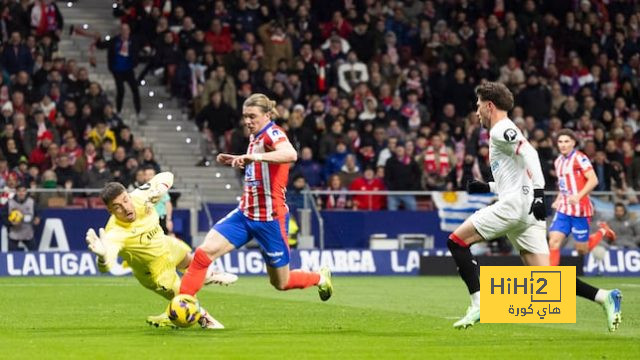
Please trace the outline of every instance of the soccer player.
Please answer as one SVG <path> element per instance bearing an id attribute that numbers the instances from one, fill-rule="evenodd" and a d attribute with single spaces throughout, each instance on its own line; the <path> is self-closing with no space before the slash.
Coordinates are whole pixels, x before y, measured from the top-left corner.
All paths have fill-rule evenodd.
<path id="1" fill-rule="evenodd" d="M 544 190 L 544 179 L 537 152 L 508 117 L 507 112 L 513 108 L 513 95 L 504 84 L 487 81 L 476 88 L 477 104 L 477 114 L 482 125 L 490 129 L 490 161 L 494 182 L 486 183 L 474 180 L 468 184 L 468 193 L 484 193 L 493 192 L 499 194 L 497 202 L 474 213 L 450 235 L 447 245 L 471 296 L 471 304 L 464 317 L 454 323 L 454 328 L 466 328 L 480 321 L 480 299 L 479 268 L 469 249 L 471 244 L 496 238 L 506 235 L 520 253 L 523 264 L 530 266 L 549 266 L 549 248 L 546 240 Z M 576 289 L 577 295 L 599 302 L 603 306 L 607 316 L 609 331 L 616 331 L 621 319 L 621 294 L 619 290 L 608 291 L 597 289 L 577 279 Z"/>
<path id="2" fill-rule="evenodd" d="M 194 259 L 183 278 L 179 293 L 184 294 L 195 295 L 202 286 L 206 270 L 211 262 L 227 253 L 244 245 L 252 238 L 256 239 L 260 247 L 267 266 L 267 271 L 272 285 L 279 290 L 303 289 L 312 286 L 317 286 L 321 300 L 326 301 L 331 297 L 333 290 L 329 268 L 323 268 L 316 272 L 289 269 L 289 252 L 287 231 L 288 209 L 285 203 L 285 194 L 290 164 L 296 161 L 297 153 L 288 139 L 283 129 L 274 124 L 272 119 L 278 116 L 275 102 L 262 94 L 253 94 L 243 103 L 242 116 L 251 135 L 247 153 L 243 155 L 218 154 L 217 159 L 220 163 L 245 170 L 244 191 L 238 208 L 232 211 L 214 225 L 194 254 Z"/>
<path id="3" fill-rule="evenodd" d="M 611 230 L 607 224 L 603 222 L 599 224 L 600 229 L 595 233 L 589 236 L 589 224 L 594 211 L 588 194 L 598 185 L 598 179 L 587 156 L 576 149 L 577 137 L 571 129 L 563 129 L 558 132 L 557 143 L 560 154 L 555 161 L 555 169 L 558 180 L 559 193 L 552 205 L 556 212 L 549 231 L 550 265 L 555 266 L 559 265 L 560 259 L 560 249 L 563 241 L 571 233 L 575 241 L 575 247 L 579 254 L 584 255 L 597 246 L 604 236 L 614 241 L 616 237 L 615 232 Z"/>
<path id="4" fill-rule="evenodd" d="M 174 237 L 165 235 L 159 224 L 159 218 L 154 206 L 165 195 L 173 183 L 173 173 L 164 172 L 155 176 L 147 183 L 132 192 L 128 193 L 122 184 L 115 182 L 107 183 L 100 195 L 111 215 L 105 228 L 99 230 L 99 235 L 92 229 L 87 230 L 86 239 L 89 248 L 98 258 L 98 271 L 107 272 L 115 263 L 119 255 L 132 270 L 134 276 L 145 287 L 170 300 L 177 294 L 180 287 L 180 278 L 175 270 L 184 270 L 192 261 L 191 249 L 187 244 Z M 237 281 L 237 276 L 230 274 L 209 272 L 207 283 L 229 284 Z M 224 327 L 202 308 L 202 316 L 199 322 L 202 327 L 216 329 Z M 166 326 L 173 326 L 166 313 L 158 316 L 149 316 L 146 322 L 157 327 Z"/>

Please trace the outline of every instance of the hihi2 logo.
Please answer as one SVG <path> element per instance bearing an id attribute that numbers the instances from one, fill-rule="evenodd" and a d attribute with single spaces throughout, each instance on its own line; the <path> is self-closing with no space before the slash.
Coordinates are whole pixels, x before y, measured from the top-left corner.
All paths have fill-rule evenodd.
<path id="1" fill-rule="evenodd" d="M 481 323 L 575 323 L 576 316 L 575 267 L 563 266 L 546 267 L 526 266 L 482 266 L 480 273 L 481 303 L 481 312 L 480 319 Z"/>

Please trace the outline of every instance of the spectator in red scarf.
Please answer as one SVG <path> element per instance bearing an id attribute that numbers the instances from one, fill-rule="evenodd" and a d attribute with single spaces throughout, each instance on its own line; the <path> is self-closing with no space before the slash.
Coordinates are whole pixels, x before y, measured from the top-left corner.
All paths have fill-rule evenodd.
<path id="1" fill-rule="evenodd" d="M 39 39 L 46 35 L 52 36 L 57 39 L 60 35 L 61 30 L 63 27 L 63 18 L 58 7 L 57 7 L 56 3 L 51 0 L 36 0 L 32 6 L 30 11 L 31 27 L 32 31 Z"/>
<path id="2" fill-rule="evenodd" d="M 431 139 L 431 145 L 426 150 L 423 155 L 423 174 L 426 184 L 429 189 L 440 190 L 444 190 L 449 186 L 448 179 L 451 170 L 455 168 L 456 162 L 452 149 L 444 144 L 441 135 L 437 134 L 434 134 Z"/>

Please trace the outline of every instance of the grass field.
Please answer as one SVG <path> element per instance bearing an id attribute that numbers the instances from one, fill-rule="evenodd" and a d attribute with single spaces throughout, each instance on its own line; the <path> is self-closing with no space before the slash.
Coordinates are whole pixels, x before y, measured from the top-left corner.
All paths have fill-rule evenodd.
<path id="1" fill-rule="evenodd" d="M 488 358 L 636 359 L 640 357 L 640 278 L 604 278 L 588 279 L 592 284 L 606 288 L 617 287 L 623 291 L 623 322 L 619 331 L 610 335 L 606 329 L 605 315 L 600 306 L 582 299 L 577 300 L 577 324 L 542 325 L 479 324 L 468 330 L 453 330 L 452 322 L 463 314 L 469 302 L 463 283 L 456 277 L 350 277 L 333 278 L 336 291 L 332 299 L 325 303 L 318 300 L 317 290 L 278 292 L 272 289 L 264 277 L 245 277 L 229 288 L 207 287 L 199 295 L 202 304 L 228 328 L 220 331 L 206 331 L 195 327 L 177 330 L 152 328 L 145 324 L 145 317 L 162 311 L 166 304 L 163 299 L 138 285 L 133 278 L 91 278 L 0 278 L 0 359 L 61 359 L 72 358 L 95 359 L 139 359 L 244 358 L 248 359 L 365 358 L 377 359 Z"/>

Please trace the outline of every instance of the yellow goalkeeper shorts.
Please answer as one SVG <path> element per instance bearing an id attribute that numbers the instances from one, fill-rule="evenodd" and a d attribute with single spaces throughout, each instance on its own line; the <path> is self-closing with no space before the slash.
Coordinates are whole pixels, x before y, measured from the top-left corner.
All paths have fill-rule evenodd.
<path id="1" fill-rule="evenodd" d="M 177 267 L 187 255 L 191 252 L 191 248 L 185 243 L 177 238 L 165 235 L 164 237 L 168 244 L 169 252 L 155 259 L 143 270 L 139 270 L 133 269 L 133 273 L 141 285 L 170 300 L 179 293 L 180 283 L 180 278 L 177 272 Z"/>

